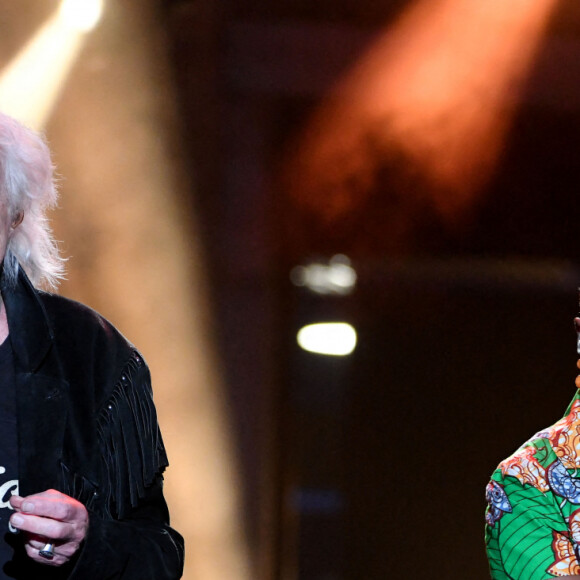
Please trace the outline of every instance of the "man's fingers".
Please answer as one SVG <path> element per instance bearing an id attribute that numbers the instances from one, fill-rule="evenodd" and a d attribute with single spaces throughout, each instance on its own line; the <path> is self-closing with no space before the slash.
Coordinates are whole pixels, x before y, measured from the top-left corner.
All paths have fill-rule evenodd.
<path id="1" fill-rule="evenodd" d="M 37 552 L 43 549 L 49 542 L 53 544 L 55 553 L 63 556 L 69 558 L 75 553 L 76 549 L 74 543 L 59 544 L 58 542 L 37 536 L 31 536 L 26 543 L 26 545 L 31 547 L 33 551 Z"/>
<path id="2" fill-rule="evenodd" d="M 65 522 L 70 522 L 78 520 L 78 508 L 80 504 L 71 498 L 55 490 L 49 490 L 44 492 L 23 498 L 14 500 L 13 508 L 16 505 L 19 510 L 25 514 L 35 515 L 41 517 L 54 519 Z"/>
<path id="3" fill-rule="evenodd" d="M 24 498 L 18 495 L 13 495 L 9 498 L 9 502 L 11 506 L 14 510 L 20 511 L 21 506 L 24 499 Z"/>
<path id="4" fill-rule="evenodd" d="M 44 517 L 21 513 L 16 513 L 11 516 L 10 521 L 14 527 L 22 531 L 54 540 L 68 540 L 73 536 L 74 530 L 71 524 L 53 519 Z"/>
<path id="5" fill-rule="evenodd" d="M 15 511 L 9 519 L 13 527 L 23 532 L 26 551 L 29 557 L 37 562 L 54 566 L 58 566 L 69 560 L 78 550 L 86 534 L 88 526 L 88 513 L 84 505 L 75 499 L 55 490 L 48 490 L 44 492 L 25 497 L 13 496 L 10 502 Z M 47 543 L 54 544 L 54 557 L 50 560 L 42 557 L 39 553 Z"/>
<path id="6" fill-rule="evenodd" d="M 42 498 L 38 497 L 33 499 L 25 499 L 21 505 L 21 513 L 26 514 L 35 515 L 41 517 L 53 519 L 65 522 L 70 521 L 74 518 L 75 509 L 73 505 L 67 502 L 54 498 Z"/>
<path id="7" fill-rule="evenodd" d="M 39 551 L 44 547 L 44 543 L 41 547 L 37 548 L 36 545 L 29 544 L 25 544 L 25 549 L 28 556 L 33 560 L 41 564 L 49 566 L 60 566 L 68 562 L 69 558 L 63 554 L 58 553 L 55 551 L 53 559 L 49 560 L 40 556 Z"/>

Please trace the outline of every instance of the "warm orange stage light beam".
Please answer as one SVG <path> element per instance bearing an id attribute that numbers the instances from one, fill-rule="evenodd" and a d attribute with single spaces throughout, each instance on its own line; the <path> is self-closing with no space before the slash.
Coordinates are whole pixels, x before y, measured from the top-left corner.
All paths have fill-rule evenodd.
<path id="1" fill-rule="evenodd" d="M 43 128 L 50 116 L 82 47 L 86 34 L 98 23 L 103 7 L 103 0 L 63 0 L 58 10 L 35 34 L 15 58 L 0 74 L 0 108 L 29 126 L 39 129 Z"/>
<path id="2" fill-rule="evenodd" d="M 10 64 L 0 73 L 0 108 L 5 112 L 15 117 L 25 124 L 38 129 L 43 128 L 48 119 L 82 44 L 82 33 L 64 26 L 61 19 L 56 14 L 43 26 Z"/>
<path id="3" fill-rule="evenodd" d="M 467 2 L 463 0 L 421 0 L 387 31 L 334 91 L 311 121 L 288 172 L 289 190 L 301 206 L 319 213 L 329 222 L 341 217 L 360 204 L 361 200 L 372 188 L 378 160 L 367 152 L 369 141 L 378 152 L 393 148 L 433 186 L 431 205 L 448 222 L 455 222 L 472 206 L 498 161 L 519 100 L 556 0 L 491 0 Z"/>

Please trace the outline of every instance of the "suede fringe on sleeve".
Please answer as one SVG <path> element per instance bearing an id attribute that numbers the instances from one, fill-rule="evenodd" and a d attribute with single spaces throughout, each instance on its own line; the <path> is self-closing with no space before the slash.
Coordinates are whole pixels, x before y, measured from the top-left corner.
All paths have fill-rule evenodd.
<path id="1" fill-rule="evenodd" d="M 92 509 L 97 496 L 97 485 L 80 474 L 71 471 L 61 460 L 60 464 L 61 470 L 61 478 L 62 492 L 78 500 L 86 506 L 90 510 Z"/>
<path id="2" fill-rule="evenodd" d="M 153 400 L 148 368 L 139 354 L 133 351 L 116 384 L 112 394 L 100 412 L 97 423 L 99 441 L 105 472 L 101 493 L 105 494 L 105 508 L 109 515 L 122 519 L 129 509 L 136 506 L 140 498 L 144 497 L 144 491 L 167 466 L 168 462 L 160 432 Z"/>

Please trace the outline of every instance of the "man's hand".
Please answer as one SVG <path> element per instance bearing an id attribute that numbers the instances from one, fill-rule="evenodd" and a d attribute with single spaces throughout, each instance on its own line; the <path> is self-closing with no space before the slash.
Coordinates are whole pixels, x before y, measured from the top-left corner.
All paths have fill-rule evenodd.
<path id="1" fill-rule="evenodd" d="M 25 548 L 29 557 L 39 563 L 55 566 L 60 566 L 68 562 L 79 549 L 86 535 L 88 527 L 88 513 L 84 505 L 72 498 L 55 490 L 48 490 L 41 493 L 23 498 L 14 494 L 10 499 L 10 503 L 15 512 L 10 519 L 12 526 L 24 533 Z M 50 560 L 40 556 L 39 551 L 48 543 L 54 544 L 54 557 Z"/>

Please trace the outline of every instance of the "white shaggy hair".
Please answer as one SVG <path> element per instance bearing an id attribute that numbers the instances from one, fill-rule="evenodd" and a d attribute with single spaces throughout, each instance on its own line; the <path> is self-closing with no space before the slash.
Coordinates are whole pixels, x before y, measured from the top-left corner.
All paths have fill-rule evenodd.
<path id="1" fill-rule="evenodd" d="M 7 115 L 0 113 L 0 203 L 6 203 L 9 223 L 0 225 L 9 229 L 23 215 L 22 223 L 10 230 L 3 266 L 5 284 L 12 285 L 16 283 L 19 267 L 23 268 L 35 286 L 42 286 L 55 289 L 64 272 L 64 261 L 61 257 L 46 216 L 46 211 L 56 205 L 58 196 L 53 175 L 53 166 L 49 149 L 42 136 L 21 124 Z"/>

